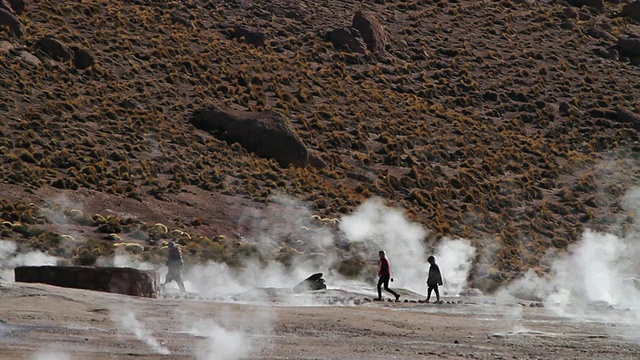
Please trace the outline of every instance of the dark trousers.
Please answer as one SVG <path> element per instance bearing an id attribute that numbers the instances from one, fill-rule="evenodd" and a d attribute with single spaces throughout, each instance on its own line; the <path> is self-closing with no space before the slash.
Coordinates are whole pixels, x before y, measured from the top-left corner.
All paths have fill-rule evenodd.
<path id="1" fill-rule="evenodd" d="M 182 292 L 186 292 L 186 290 L 183 281 L 181 277 L 181 267 L 179 266 L 171 265 L 169 266 L 168 267 L 168 272 L 166 276 L 165 281 L 163 285 L 168 283 L 172 281 L 176 281 L 181 291 Z"/>
<path id="2" fill-rule="evenodd" d="M 399 295 L 388 287 L 390 278 L 389 276 L 380 276 L 379 279 L 377 286 L 378 295 L 378 299 L 382 299 L 382 287 L 384 284 L 384 290 L 392 294 L 398 299 Z"/>
<path id="3" fill-rule="evenodd" d="M 436 296 L 436 300 L 438 301 L 440 300 L 439 289 L 438 291 L 438 286 L 437 284 L 435 285 L 428 285 L 427 296 L 427 300 L 428 302 L 431 296 L 431 292 L 434 291 Z"/>

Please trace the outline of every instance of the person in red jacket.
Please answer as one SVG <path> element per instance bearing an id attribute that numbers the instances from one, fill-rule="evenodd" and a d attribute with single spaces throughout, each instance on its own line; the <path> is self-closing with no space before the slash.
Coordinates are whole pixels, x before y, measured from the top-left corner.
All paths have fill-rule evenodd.
<path id="1" fill-rule="evenodd" d="M 400 297 L 400 295 L 389 288 L 388 285 L 390 280 L 393 281 L 391 275 L 390 264 L 385 252 L 386 251 L 379 251 L 380 265 L 379 273 L 378 274 L 379 278 L 377 286 L 378 296 L 377 300 L 382 302 L 382 287 L 384 284 L 384 289 L 395 296 L 395 300 L 398 301 Z"/>

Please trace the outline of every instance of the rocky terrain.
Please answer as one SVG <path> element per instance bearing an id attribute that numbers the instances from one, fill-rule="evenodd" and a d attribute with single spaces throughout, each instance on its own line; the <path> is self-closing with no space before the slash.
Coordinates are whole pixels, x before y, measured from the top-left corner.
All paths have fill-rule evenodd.
<path id="1" fill-rule="evenodd" d="M 188 263 L 211 260 L 241 267 L 245 258 L 276 259 L 284 263 L 319 254 L 310 232 L 337 228 L 338 220 L 372 197 L 379 197 L 430 231 L 423 241 L 431 248 L 444 237 L 468 238 L 480 253 L 495 254 L 491 261 L 475 267 L 471 277 L 501 281 L 530 268 L 543 275 L 550 267 L 542 256 L 552 248 L 562 253 L 588 228 L 624 235 L 633 229 L 634 209 L 624 206 L 623 195 L 640 184 L 640 3 L 636 1 L 392 1 L 192 0 L 54 1 L 3 0 L 0 4 L 0 216 L 4 222 L 1 237 L 18 243 L 18 251 L 40 250 L 75 264 L 90 264 L 122 247 L 152 263 L 162 262 L 162 240 L 173 236 L 184 248 Z M 347 276 L 357 276 L 365 261 L 353 247 L 337 242 L 335 251 L 340 255 L 333 266 Z M 293 206 L 282 199 L 296 199 L 294 209 L 303 209 L 308 222 L 289 226 L 279 216 Z M 260 239 L 268 221 L 283 230 L 269 249 Z"/>

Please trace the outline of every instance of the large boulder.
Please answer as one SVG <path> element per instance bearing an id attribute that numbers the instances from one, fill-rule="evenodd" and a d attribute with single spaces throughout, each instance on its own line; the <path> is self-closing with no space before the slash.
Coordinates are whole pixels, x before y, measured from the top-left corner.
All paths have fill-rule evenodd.
<path id="1" fill-rule="evenodd" d="M 640 20 L 640 1 L 635 1 L 633 2 L 625 5 L 622 9 L 619 15 L 622 16 L 631 18 L 636 20 Z"/>
<path id="2" fill-rule="evenodd" d="M 22 37 L 24 34 L 24 27 L 15 14 L 4 8 L 0 8 L 0 27 L 7 27 L 11 33 L 18 37 Z"/>
<path id="3" fill-rule="evenodd" d="M 281 166 L 286 167 L 290 165 L 301 167 L 307 166 L 309 161 L 309 151 L 306 146 L 294 131 L 288 122 L 278 114 L 273 112 L 252 112 L 232 110 L 224 110 L 216 108 L 206 108 L 195 112 L 190 121 L 197 128 L 211 132 L 215 136 L 225 141 L 238 143 L 248 150 L 259 156 L 276 160 Z"/>
<path id="4" fill-rule="evenodd" d="M 18 15 L 22 14 L 24 12 L 25 8 L 25 4 L 24 0 L 8 0 L 8 2 L 11 6 L 13 11 Z"/>
<path id="5" fill-rule="evenodd" d="M 634 56 L 640 56 L 640 38 L 633 38 L 630 37 L 626 38 L 620 38 L 617 43 L 617 48 L 621 51 L 630 54 Z"/>
<path id="6" fill-rule="evenodd" d="M 299 293 L 309 291 L 319 290 L 323 290 L 327 288 L 325 281 L 322 277 L 323 277 L 323 273 L 315 273 L 296 285 L 293 289 L 294 293 Z"/>
<path id="7" fill-rule="evenodd" d="M 359 53 L 365 53 L 367 46 L 360 36 L 359 32 L 355 29 L 351 28 L 337 28 L 330 31 L 325 34 L 325 39 L 331 42 L 336 49 L 345 49 L 352 52 Z"/>
<path id="8" fill-rule="evenodd" d="M 5 9 L 10 12 L 14 14 L 18 15 L 22 14 L 25 8 L 25 5 L 24 0 L 0 0 L 0 9 Z"/>
<path id="9" fill-rule="evenodd" d="M 52 36 L 46 36 L 36 42 L 35 47 L 47 54 L 56 61 L 63 62 L 70 62 L 74 57 L 74 52 L 66 45 Z"/>
<path id="10" fill-rule="evenodd" d="M 83 70 L 95 65 L 95 60 L 92 54 L 88 51 L 84 49 L 76 47 L 71 47 L 74 53 L 73 64 L 74 62 L 74 67 L 80 70 Z"/>
<path id="11" fill-rule="evenodd" d="M 385 52 L 389 40 L 389 36 L 387 32 L 373 14 L 358 11 L 354 16 L 352 22 L 352 27 L 357 30 L 364 40 L 370 52 Z"/>
<path id="12" fill-rule="evenodd" d="M 159 289 L 159 274 L 155 271 L 144 271 L 131 268 L 97 267 L 63 266 L 23 266 L 15 268 L 15 282 L 42 283 L 56 286 L 92 290 L 144 297 L 156 297 Z"/>

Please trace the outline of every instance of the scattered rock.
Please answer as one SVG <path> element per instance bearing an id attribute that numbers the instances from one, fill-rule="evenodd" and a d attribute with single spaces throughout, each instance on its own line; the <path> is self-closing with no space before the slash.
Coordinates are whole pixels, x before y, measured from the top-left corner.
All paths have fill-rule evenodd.
<path id="1" fill-rule="evenodd" d="M 5 9 L 0 9 L 0 27 L 4 26 L 8 27 L 11 33 L 18 37 L 22 37 L 24 34 L 24 26 L 16 16 L 9 11 Z"/>
<path id="2" fill-rule="evenodd" d="M 299 293 L 307 291 L 322 290 L 327 288 L 325 281 L 322 277 L 324 273 L 315 273 L 296 285 L 293 289 L 294 293 Z"/>
<path id="3" fill-rule="evenodd" d="M 563 9 L 563 13 L 565 17 L 565 18 L 572 19 L 577 19 L 578 17 L 578 12 L 574 8 L 566 7 Z"/>
<path id="4" fill-rule="evenodd" d="M 616 110 L 617 114 L 617 119 L 619 122 L 630 123 L 634 126 L 635 129 L 640 131 L 640 114 L 638 114 L 629 110 L 621 108 L 617 108 Z"/>
<path id="5" fill-rule="evenodd" d="M 617 47 L 620 51 L 631 54 L 636 56 L 640 56 L 640 38 L 633 38 L 627 37 L 629 38 L 620 38 L 617 43 Z"/>
<path id="6" fill-rule="evenodd" d="M 12 50 L 14 49 L 14 45 L 7 41 L 2 40 L 1 42 L 0 40 L 0 54 L 4 53 L 8 53 Z"/>
<path id="7" fill-rule="evenodd" d="M 312 167 L 318 169 L 323 169 L 327 167 L 327 164 L 318 156 L 320 155 L 313 153 L 315 152 L 310 152 L 308 159 L 308 165 Z"/>
<path id="8" fill-rule="evenodd" d="M 72 49 L 74 53 L 74 67 L 78 69 L 82 70 L 86 69 L 95 65 L 95 60 L 92 54 L 88 51 L 84 49 L 73 47 Z"/>
<path id="9" fill-rule="evenodd" d="M 598 11 L 599 12 L 603 11 L 604 7 L 604 1 L 602 0 L 568 0 L 568 3 L 573 6 L 580 7 L 585 6 L 590 7 Z"/>
<path id="10" fill-rule="evenodd" d="M 622 9 L 619 15 L 622 16 L 631 18 L 636 20 L 640 20 L 640 1 L 635 1 L 633 2 L 625 5 Z"/>
<path id="11" fill-rule="evenodd" d="M 364 40 L 369 51 L 374 52 L 385 52 L 389 39 L 389 35 L 374 15 L 368 13 L 366 14 L 359 10 L 354 16 L 352 22 L 352 27 L 357 30 Z"/>
<path id="12" fill-rule="evenodd" d="M 283 167 L 289 166 L 304 167 L 309 164 L 309 150 L 292 128 L 288 122 L 278 114 L 273 112 L 251 112 L 232 110 L 223 110 L 216 108 L 207 108 L 195 112 L 190 121 L 197 128 L 208 131 L 221 139 L 231 142 L 237 142 L 249 151 L 253 151 L 259 156 L 276 160 Z"/>
<path id="13" fill-rule="evenodd" d="M 154 270 L 144 271 L 131 268 L 97 267 L 63 266 L 21 266 L 15 268 L 15 282 L 42 283 L 57 286 L 115 293 L 144 297 L 157 297 L 159 289 L 159 274 Z"/>
<path id="14" fill-rule="evenodd" d="M 122 101 L 118 104 L 119 106 L 125 109 L 131 109 L 129 110 L 138 109 L 142 109 L 142 107 L 139 103 L 134 100 L 127 99 Z"/>
<path id="15" fill-rule="evenodd" d="M 230 39 L 236 39 L 247 43 L 257 47 L 264 47 L 266 40 L 266 35 L 262 32 L 256 29 L 253 29 L 241 26 L 232 26 L 227 33 Z"/>
<path id="16" fill-rule="evenodd" d="M 41 50 L 47 54 L 56 61 L 63 62 L 70 62 L 74 57 L 74 52 L 67 46 L 60 41 L 51 36 L 46 36 L 36 42 L 35 47 Z"/>
<path id="17" fill-rule="evenodd" d="M 23 61 L 24 60 L 26 63 L 35 67 L 42 65 L 42 63 L 40 59 L 34 55 L 30 53 L 25 50 L 21 50 L 17 52 Z"/>
<path id="18" fill-rule="evenodd" d="M 588 28 L 585 32 L 587 34 L 592 37 L 599 39 L 605 40 L 613 43 L 617 43 L 618 39 L 615 36 L 608 32 L 604 30 L 593 27 L 592 28 Z"/>
<path id="19" fill-rule="evenodd" d="M 522 4 L 528 7 L 531 7 L 536 4 L 535 0 L 514 0 L 514 3 L 518 4 Z"/>
<path id="20" fill-rule="evenodd" d="M 355 29 L 351 28 L 338 28 L 328 32 L 325 36 L 325 39 L 331 42 L 335 48 L 340 49 L 346 49 L 352 52 L 359 53 L 365 53 L 367 46 L 360 36 L 359 32 Z"/>
<path id="21" fill-rule="evenodd" d="M 193 23 L 186 14 L 180 13 L 176 13 L 172 14 L 170 19 L 172 23 L 182 25 L 188 28 L 192 28 L 194 27 Z"/>

